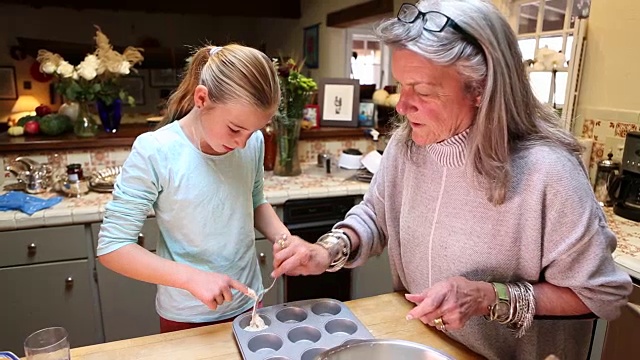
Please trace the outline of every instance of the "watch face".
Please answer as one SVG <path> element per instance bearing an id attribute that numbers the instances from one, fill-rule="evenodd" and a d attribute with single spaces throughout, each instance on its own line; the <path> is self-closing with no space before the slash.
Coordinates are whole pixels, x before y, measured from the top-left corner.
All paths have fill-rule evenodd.
<path id="1" fill-rule="evenodd" d="M 496 316 L 500 319 L 507 318 L 510 314 L 511 307 L 509 303 L 500 301 L 495 306 L 495 312 Z"/>

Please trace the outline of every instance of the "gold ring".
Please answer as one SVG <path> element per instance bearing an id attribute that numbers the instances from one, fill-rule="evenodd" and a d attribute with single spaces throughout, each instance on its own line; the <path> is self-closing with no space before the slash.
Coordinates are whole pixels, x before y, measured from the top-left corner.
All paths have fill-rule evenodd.
<path id="1" fill-rule="evenodd" d="M 278 245 L 282 248 L 280 249 L 285 249 L 287 244 L 286 243 L 284 239 L 280 239 L 277 241 Z"/>
<path id="2" fill-rule="evenodd" d="M 446 327 L 441 317 L 434 319 L 434 324 L 437 329 L 441 331 L 445 331 L 446 329 Z"/>

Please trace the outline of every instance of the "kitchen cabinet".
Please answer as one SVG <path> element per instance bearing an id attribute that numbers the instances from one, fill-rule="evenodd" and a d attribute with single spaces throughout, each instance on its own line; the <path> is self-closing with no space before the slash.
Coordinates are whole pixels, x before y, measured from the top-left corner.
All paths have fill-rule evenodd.
<path id="1" fill-rule="evenodd" d="M 0 254 L 0 288 L 3 289 L 0 298 L 0 308 L 2 323 L 0 327 L 0 349 L 11 351 L 19 355 L 23 354 L 23 341 L 31 333 L 44 328 L 55 326 L 61 326 L 67 329 L 72 347 L 96 344 L 100 338 L 99 311 L 93 300 L 92 266 L 88 256 L 88 246 L 83 225 L 50 228 L 0 232 L 0 243 L 2 247 Z"/>
<path id="2" fill-rule="evenodd" d="M 126 277 L 107 268 L 96 260 L 96 271 L 105 340 L 108 342 L 160 333 L 159 318 L 155 308 L 156 285 L 140 281 Z M 154 252 L 161 235 L 155 218 L 148 218 L 145 222 L 138 238 L 138 244 L 150 251 Z M 97 242 L 100 223 L 91 224 L 94 248 Z"/>
<path id="3" fill-rule="evenodd" d="M 389 293 L 393 291 L 392 277 L 390 267 L 387 249 L 385 248 L 382 254 L 377 257 L 372 257 L 362 266 L 353 269 L 351 286 L 352 296 L 352 300 L 379 295 Z"/>
<path id="4" fill-rule="evenodd" d="M 265 288 L 271 285 L 272 279 L 270 275 L 273 269 L 273 252 L 272 243 L 266 239 L 256 239 L 256 253 L 258 257 L 258 262 L 260 267 L 263 283 Z M 284 302 L 284 285 L 283 278 L 279 277 L 276 281 L 276 283 L 273 288 L 266 293 L 263 299 L 263 306 L 269 306 Z"/>
<path id="5" fill-rule="evenodd" d="M 620 317 L 613 321 L 608 322 L 601 358 L 602 360 L 635 359 L 640 358 L 640 348 L 638 342 L 640 334 L 640 314 L 630 308 L 625 306 L 622 310 Z M 640 285 L 635 281 L 632 293 L 628 299 L 629 303 L 640 305 Z"/>

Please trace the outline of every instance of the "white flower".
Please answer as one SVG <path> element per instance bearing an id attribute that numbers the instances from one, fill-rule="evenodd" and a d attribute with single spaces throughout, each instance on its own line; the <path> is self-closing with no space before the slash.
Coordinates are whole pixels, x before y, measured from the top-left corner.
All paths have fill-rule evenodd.
<path id="1" fill-rule="evenodd" d="M 73 80 L 78 80 L 79 78 L 78 72 L 74 70 L 71 76 Z"/>
<path id="2" fill-rule="evenodd" d="M 96 67 L 93 67 L 89 65 L 84 62 L 81 63 L 81 64 L 77 66 L 76 70 L 78 75 L 83 78 L 90 81 L 94 79 L 97 75 Z"/>
<path id="3" fill-rule="evenodd" d="M 104 73 L 107 69 L 103 61 L 100 61 L 96 70 L 98 76 Z"/>
<path id="4" fill-rule="evenodd" d="M 125 75 L 129 74 L 130 72 L 131 64 L 127 61 L 123 61 L 120 65 L 119 70 L 118 68 L 118 73 Z"/>
<path id="5" fill-rule="evenodd" d="M 40 68 L 41 72 L 48 74 L 52 74 L 56 71 L 56 67 L 53 63 L 49 62 L 47 62 L 40 65 L 42 66 Z"/>
<path id="6" fill-rule="evenodd" d="M 85 57 L 86 58 L 82 61 L 81 65 L 87 66 L 93 68 L 93 69 L 97 69 L 99 65 L 100 61 L 98 59 L 96 55 L 90 54 Z"/>
<path id="7" fill-rule="evenodd" d="M 56 71 L 58 74 L 65 78 L 71 77 L 72 76 L 74 72 L 74 68 L 71 64 L 66 61 L 62 61 L 59 65 Z"/>

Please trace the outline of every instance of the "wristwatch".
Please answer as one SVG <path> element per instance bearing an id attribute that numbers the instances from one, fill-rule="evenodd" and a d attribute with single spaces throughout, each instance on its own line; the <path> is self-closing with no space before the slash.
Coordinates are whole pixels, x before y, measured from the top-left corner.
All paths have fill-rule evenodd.
<path id="1" fill-rule="evenodd" d="M 496 302 L 489 306 L 489 320 L 493 320 L 497 321 L 502 324 L 508 323 L 511 319 L 511 304 L 509 291 L 506 285 L 502 283 L 497 283 L 493 282 L 492 285 L 494 289 L 496 296 Z"/>

